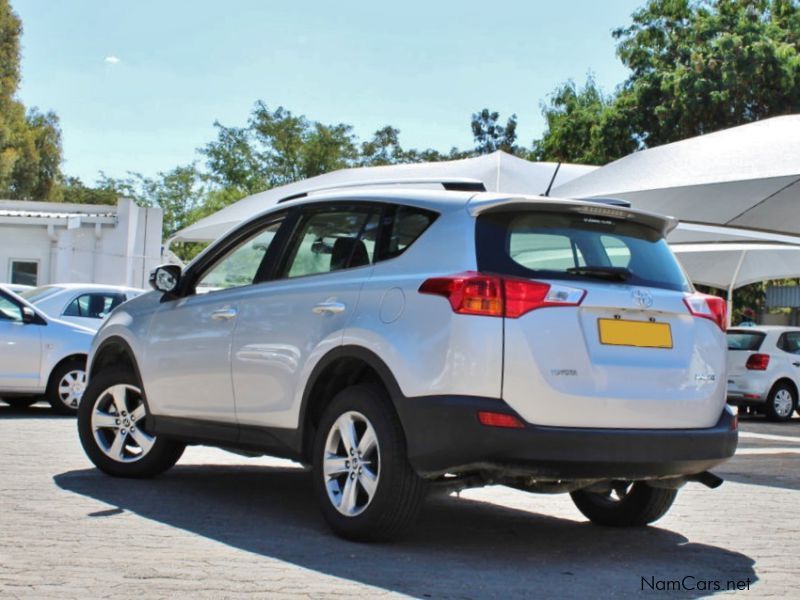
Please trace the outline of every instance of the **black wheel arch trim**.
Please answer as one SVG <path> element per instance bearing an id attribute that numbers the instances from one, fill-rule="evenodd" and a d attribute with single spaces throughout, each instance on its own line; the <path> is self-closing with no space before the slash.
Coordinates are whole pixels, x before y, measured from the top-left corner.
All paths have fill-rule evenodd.
<path id="1" fill-rule="evenodd" d="M 92 363 L 87 365 L 87 385 L 90 381 L 92 376 L 96 375 L 95 366 L 98 358 L 109 345 L 116 344 L 121 345 L 129 359 L 140 388 L 143 401 L 147 410 L 148 420 L 152 415 L 149 406 L 143 380 L 134 351 L 128 342 L 120 336 L 115 335 L 103 340 L 92 356 Z"/>
<path id="2" fill-rule="evenodd" d="M 341 359 L 355 359 L 363 362 L 377 373 L 388 393 L 397 414 L 401 415 L 401 409 L 400 405 L 405 397 L 390 369 L 382 359 L 372 351 L 362 346 L 354 345 L 343 345 L 332 349 L 317 362 L 308 378 L 303 392 L 298 421 L 298 434 L 297 439 L 300 446 L 297 451 L 303 455 L 307 449 L 309 425 L 307 417 L 307 411 L 312 392 L 318 382 L 320 377 L 332 364 Z M 403 430 L 405 435 L 405 424 Z"/>

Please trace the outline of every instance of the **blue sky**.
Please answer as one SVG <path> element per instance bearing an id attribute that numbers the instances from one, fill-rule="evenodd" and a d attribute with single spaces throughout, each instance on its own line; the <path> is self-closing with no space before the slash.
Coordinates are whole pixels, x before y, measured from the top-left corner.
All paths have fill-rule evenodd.
<path id="1" fill-rule="evenodd" d="M 61 119 L 66 172 L 93 183 L 99 170 L 116 177 L 135 170 L 150 175 L 197 159 L 196 149 L 214 137 L 213 122 L 243 125 L 255 101 L 262 98 L 271 109 L 280 105 L 316 121 L 350 123 L 362 139 L 387 123 L 400 129 L 403 147 L 471 147 L 470 114 L 484 107 L 518 116 L 520 141 L 527 145 L 544 130 L 539 103 L 568 77 L 582 82 L 590 71 L 607 93 L 627 76 L 616 57 L 612 29 L 629 23 L 631 14 L 644 0 L 604 0 L 458 2 L 405 0 L 401 3 L 369 2 L 313 2 L 257 0 L 179 0 L 112 2 L 105 0 L 10 0 L 24 26 L 21 99 L 27 105 L 55 111 Z"/>

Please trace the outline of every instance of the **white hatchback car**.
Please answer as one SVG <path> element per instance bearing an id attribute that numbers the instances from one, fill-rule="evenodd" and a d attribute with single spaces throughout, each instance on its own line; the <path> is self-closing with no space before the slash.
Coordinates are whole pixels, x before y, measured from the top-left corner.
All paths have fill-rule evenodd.
<path id="1" fill-rule="evenodd" d="M 749 408 L 764 412 L 770 420 L 783 421 L 790 419 L 794 411 L 798 410 L 798 391 L 800 384 L 800 327 L 752 326 L 729 329 L 727 333 L 728 345 L 728 403 Z"/>
<path id="2" fill-rule="evenodd" d="M 186 443 L 208 444 L 246 452 L 288 457 L 311 465 L 313 486 L 325 519 L 338 534 L 358 540 L 389 539 L 412 521 L 429 486 L 452 490 L 499 483 L 532 492 L 570 492 L 578 508 L 593 522 L 619 526 L 645 525 L 663 516 L 686 481 L 720 484 L 708 470 L 733 455 L 737 442 L 736 419 L 725 403 L 725 301 L 695 293 L 663 237 L 677 223 L 673 219 L 595 202 L 460 191 L 338 191 L 289 198 L 233 230 L 197 257 L 183 272 L 176 266 L 158 267 L 151 278 L 156 290 L 120 306 L 99 329 L 90 356 L 90 380 L 79 411 L 79 436 L 89 458 L 105 473 L 126 477 L 154 476 L 175 465 Z"/>
<path id="3" fill-rule="evenodd" d="M 120 286 L 80 283 L 78 284 L 53 284 L 22 291 L 20 295 L 46 314 L 54 318 L 76 324 L 96 331 L 100 326 L 104 318 L 115 308 L 124 302 L 138 296 L 146 290 Z"/>

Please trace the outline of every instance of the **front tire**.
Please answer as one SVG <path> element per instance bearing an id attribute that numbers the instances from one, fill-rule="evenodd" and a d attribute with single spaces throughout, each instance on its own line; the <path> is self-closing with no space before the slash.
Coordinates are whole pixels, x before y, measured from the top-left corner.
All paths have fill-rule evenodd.
<path id="1" fill-rule="evenodd" d="M 781 422 L 788 421 L 791 417 L 793 412 L 797 409 L 798 401 L 796 394 L 793 388 L 785 383 L 777 383 L 770 392 L 766 404 L 766 414 L 768 419 L 772 421 Z"/>
<path id="2" fill-rule="evenodd" d="M 153 477 L 171 468 L 178 461 L 186 445 L 150 434 L 146 427 L 147 408 L 138 379 L 132 371 L 123 367 L 111 367 L 94 376 L 85 391 L 78 411 L 78 427 L 80 440 L 86 454 L 98 469 L 110 475 L 119 477 L 142 478 Z"/>
<path id="3" fill-rule="evenodd" d="M 357 541 L 385 541 L 396 537 L 409 527 L 419 513 L 426 489 L 425 482 L 412 470 L 407 458 L 405 440 L 400 422 L 388 397 L 381 387 L 371 384 L 361 384 L 344 389 L 337 394 L 323 413 L 314 438 L 312 463 L 313 485 L 323 516 L 334 532 L 342 537 Z"/>
<path id="4" fill-rule="evenodd" d="M 582 490 L 571 493 L 572 500 L 583 515 L 596 524 L 617 527 L 641 527 L 656 521 L 666 514 L 676 498 L 678 490 L 655 488 L 641 482 L 631 483 L 621 482 L 614 485 L 608 493 L 601 493 Z"/>

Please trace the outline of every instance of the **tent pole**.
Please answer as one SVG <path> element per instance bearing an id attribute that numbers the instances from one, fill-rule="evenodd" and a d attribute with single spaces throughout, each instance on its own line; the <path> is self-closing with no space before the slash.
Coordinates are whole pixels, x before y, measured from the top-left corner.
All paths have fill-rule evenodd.
<path id="1" fill-rule="evenodd" d="M 741 254 L 727 291 L 727 325 L 729 328 L 732 324 L 733 298 L 733 292 L 742 266 L 748 250 L 743 250 Z"/>

